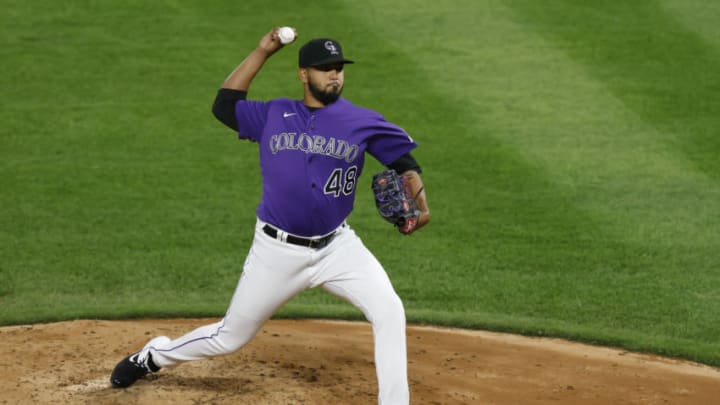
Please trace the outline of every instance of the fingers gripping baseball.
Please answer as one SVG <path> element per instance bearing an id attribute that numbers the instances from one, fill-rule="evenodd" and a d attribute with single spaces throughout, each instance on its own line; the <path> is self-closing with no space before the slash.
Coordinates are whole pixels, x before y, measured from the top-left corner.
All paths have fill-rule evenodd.
<path id="1" fill-rule="evenodd" d="M 295 28 L 287 26 L 276 28 L 276 36 L 280 43 L 284 45 L 290 44 L 290 43 L 294 42 L 297 37 L 297 32 Z"/>
<path id="2" fill-rule="evenodd" d="M 297 32 L 294 28 L 285 26 L 286 27 L 276 27 L 265 35 L 261 40 L 259 44 L 259 47 L 265 50 L 268 54 L 272 54 L 276 52 L 284 46 L 293 42 L 294 42 L 297 37 Z"/>

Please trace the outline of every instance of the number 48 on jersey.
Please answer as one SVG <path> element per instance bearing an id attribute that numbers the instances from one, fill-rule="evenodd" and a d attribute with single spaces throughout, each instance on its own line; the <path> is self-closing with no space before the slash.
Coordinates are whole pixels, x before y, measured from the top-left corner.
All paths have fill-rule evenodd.
<path id="1" fill-rule="evenodd" d="M 343 168 L 338 168 L 334 169 L 328 178 L 323 189 L 324 193 L 334 195 L 334 197 L 338 197 L 342 193 L 347 196 L 352 195 L 356 186 L 357 170 L 357 166 L 350 166 L 343 172 Z"/>

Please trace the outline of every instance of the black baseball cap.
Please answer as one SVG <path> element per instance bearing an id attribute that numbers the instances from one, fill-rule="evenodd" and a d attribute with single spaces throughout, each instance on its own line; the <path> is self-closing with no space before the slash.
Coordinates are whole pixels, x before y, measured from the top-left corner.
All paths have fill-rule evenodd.
<path id="1" fill-rule="evenodd" d="M 334 39 L 326 38 L 317 38 L 311 40 L 302 46 L 299 51 L 299 67 L 303 68 L 337 63 L 350 64 L 354 62 L 343 57 L 342 49 L 340 43 Z"/>

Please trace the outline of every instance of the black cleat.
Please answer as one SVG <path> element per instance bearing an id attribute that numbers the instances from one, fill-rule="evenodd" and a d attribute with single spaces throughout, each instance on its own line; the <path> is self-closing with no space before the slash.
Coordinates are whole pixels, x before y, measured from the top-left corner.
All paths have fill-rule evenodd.
<path id="1" fill-rule="evenodd" d="M 114 388 L 126 388 L 133 384 L 138 380 L 146 376 L 147 374 L 156 372 L 160 370 L 152 361 L 152 357 L 149 349 L 155 344 L 168 342 L 170 339 L 164 336 L 152 339 L 141 351 L 128 356 L 118 363 L 111 374 L 110 382 Z"/>

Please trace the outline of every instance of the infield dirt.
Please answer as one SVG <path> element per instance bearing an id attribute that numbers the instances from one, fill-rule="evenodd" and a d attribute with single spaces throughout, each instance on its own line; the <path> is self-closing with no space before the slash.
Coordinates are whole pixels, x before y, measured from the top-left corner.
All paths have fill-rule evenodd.
<path id="1" fill-rule="evenodd" d="M 216 319 L 166 319 L 121 321 L 83 320 L 59 323 L 0 327 L 0 403 L 187 404 L 377 404 L 371 328 L 367 323 L 312 320 L 270 320 L 249 344 L 234 354 L 209 360 L 186 363 L 144 379 L 127 389 L 112 389 L 109 384 L 109 374 L 118 361 L 156 335 L 178 336 Z M 488 332 L 436 328 L 408 325 L 409 380 L 412 404 L 604 404 L 712 404 L 720 399 L 720 370 L 688 362 L 545 338 L 532 338 Z"/>

